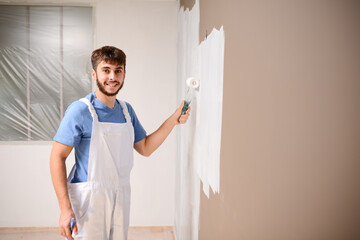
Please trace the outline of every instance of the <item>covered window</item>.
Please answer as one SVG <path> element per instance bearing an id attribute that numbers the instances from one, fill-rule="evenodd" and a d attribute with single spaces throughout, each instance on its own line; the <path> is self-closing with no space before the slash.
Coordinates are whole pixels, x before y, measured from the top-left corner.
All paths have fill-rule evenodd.
<path id="1" fill-rule="evenodd" d="M 92 49 L 92 7 L 64 7 L 42 6 L 4 6 L 0 7 L 0 117 L 0 141 L 42 141 L 52 140 L 66 109 L 73 101 L 83 97 L 91 91 L 90 56 Z"/>

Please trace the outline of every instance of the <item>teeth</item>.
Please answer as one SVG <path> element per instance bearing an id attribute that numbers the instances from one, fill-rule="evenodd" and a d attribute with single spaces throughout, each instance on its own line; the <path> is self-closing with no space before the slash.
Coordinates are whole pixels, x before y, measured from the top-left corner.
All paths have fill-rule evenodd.
<path id="1" fill-rule="evenodd" d="M 111 87 L 114 87 L 119 84 L 117 83 L 107 83 L 107 85 Z"/>

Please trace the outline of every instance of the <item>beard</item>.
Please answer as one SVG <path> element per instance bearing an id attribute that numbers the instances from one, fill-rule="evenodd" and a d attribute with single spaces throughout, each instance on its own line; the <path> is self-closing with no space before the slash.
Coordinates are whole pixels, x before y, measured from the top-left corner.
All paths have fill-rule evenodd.
<path id="1" fill-rule="evenodd" d="M 116 96 L 123 86 L 124 82 L 124 80 L 121 84 L 117 91 L 113 93 L 110 93 L 106 91 L 104 85 L 99 82 L 97 77 L 96 80 L 97 86 L 101 93 L 102 92 L 104 95 L 109 96 Z M 105 81 L 104 84 L 106 83 Z"/>

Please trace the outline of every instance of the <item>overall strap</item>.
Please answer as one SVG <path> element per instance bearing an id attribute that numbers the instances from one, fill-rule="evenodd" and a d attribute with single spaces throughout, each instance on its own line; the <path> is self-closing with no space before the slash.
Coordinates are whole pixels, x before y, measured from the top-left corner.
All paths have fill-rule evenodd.
<path id="1" fill-rule="evenodd" d="M 125 117 L 127 123 L 131 123 L 131 118 L 129 113 L 128 110 L 126 103 L 120 100 L 119 101 L 123 111 L 123 113 Z"/>
<path id="2" fill-rule="evenodd" d="M 94 120 L 98 121 L 98 117 L 94 108 L 90 101 L 86 98 L 82 98 L 79 100 L 83 102 L 87 105 L 92 117 L 93 117 Z"/>

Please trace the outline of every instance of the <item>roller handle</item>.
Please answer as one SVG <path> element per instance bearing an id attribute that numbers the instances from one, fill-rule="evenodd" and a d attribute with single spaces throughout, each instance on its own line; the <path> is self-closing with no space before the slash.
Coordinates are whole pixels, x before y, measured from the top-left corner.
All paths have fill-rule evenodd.
<path id="1" fill-rule="evenodd" d="M 70 229 L 72 235 L 74 225 L 75 223 L 75 219 L 73 218 L 71 218 L 70 225 Z M 69 240 L 69 238 L 65 238 L 68 240 Z"/>
<path id="2" fill-rule="evenodd" d="M 190 104 L 190 102 L 186 101 L 184 101 L 184 105 L 182 109 L 181 115 L 184 115 L 185 115 L 188 108 Z M 180 116 L 178 120 L 179 124 L 180 122 L 180 117 L 182 116 Z"/>

